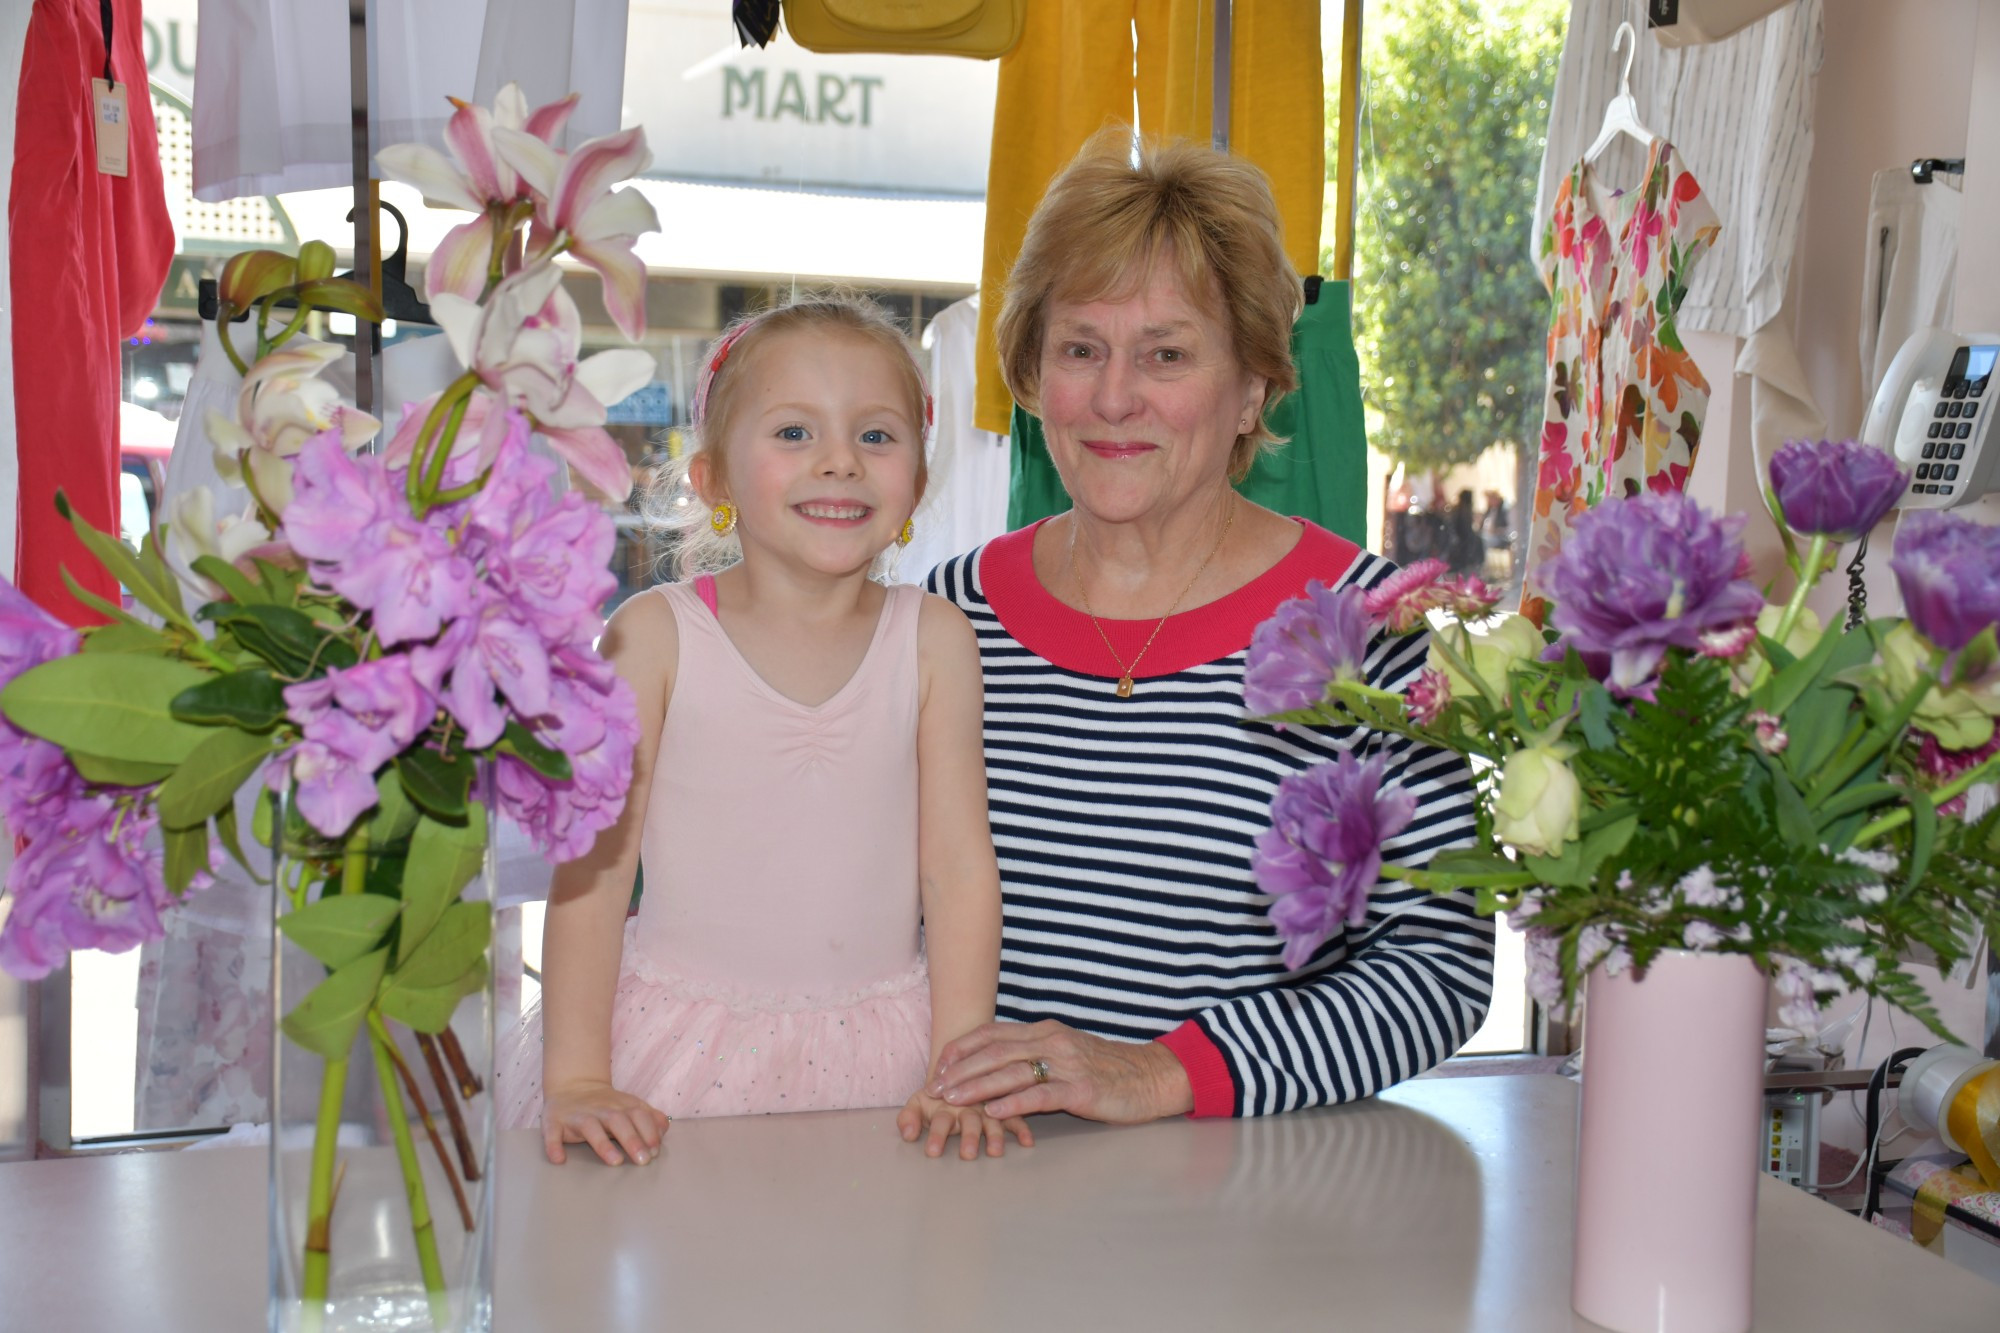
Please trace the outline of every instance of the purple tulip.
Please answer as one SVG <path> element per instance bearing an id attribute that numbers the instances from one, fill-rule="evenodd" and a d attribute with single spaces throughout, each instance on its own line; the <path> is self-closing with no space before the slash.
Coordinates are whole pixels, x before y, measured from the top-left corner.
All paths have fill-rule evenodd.
<path id="1" fill-rule="evenodd" d="M 1559 556 L 1541 571 L 1541 589 L 1555 604 L 1550 621 L 1587 661 L 1604 660 L 1611 691 L 1626 696 L 1648 694 L 1669 647 L 1698 651 L 1706 634 L 1753 621 L 1765 603 L 1755 586 L 1741 576 L 1745 557 L 1738 537 L 1745 520 L 1739 516 L 1716 520 L 1683 493 L 1667 492 L 1608 500 L 1577 518 Z"/>
<path id="2" fill-rule="evenodd" d="M 1371 636 L 1365 591 L 1355 586 L 1332 592 L 1320 581 L 1309 582 L 1303 596 L 1285 602 L 1254 631 L 1247 658 L 1244 692 L 1246 709 L 1253 715 L 1265 716 L 1311 708 L 1321 703 L 1331 682 L 1361 678 Z"/>
<path id="3" fill-rule="evenodd" d="M 1987 628 L 2000 622 L 2000 529 L 1934 510 L 1906 514 L 1898 532 L 1891 566 L 1901 590 L 1909 621 L 1923 636 L 1938 647 L 1955 654 Z"/>
<path id="4" fill-rule="evenodd" d="M 1397 785 L 1381 790 L 1385 764 L 1380 758 L 1363 761 L 1345 752 L 1335 760 L 1289 775 L 1281 781 L 1272 806 L 1272 828 L 1259 835 L 1251 865 L 1259 886 L 1274 899 L 1268 915 L 1285 942 L 1282 959 L 1287 969 L 1298 970 L 1335 931 L 1364 921 L 1369 893 L 1380 878 L 1383 843 L 1405 829 L 1415 812 L 1415 798 Z"/>
<path id="5" fill-rule="evenodd" d="M 1900 499 L 1910 476 L 1887 451 L 1851 441 L 1822 441 L 1815 443 L 1799 440 L 1786 443 L 1772 458 L 1769 468 L 1771 482 L 1787 525 L 1802 536 L 1824 535 L 1843 545 L 1867 534 Z"/>

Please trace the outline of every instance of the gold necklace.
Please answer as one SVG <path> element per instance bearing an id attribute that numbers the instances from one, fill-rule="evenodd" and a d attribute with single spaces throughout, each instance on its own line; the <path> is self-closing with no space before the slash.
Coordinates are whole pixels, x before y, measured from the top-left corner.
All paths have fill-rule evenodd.
<path id="1" fill-rule="evenodd" d="M 1118 698 L 1130 698 L 1134 691 L 1134 673 L 1167 621 L 1178 609 L 1181 602 L 1192 589 L 1220 549 L 1231 527 L 1236 510 L 1233 493 L 1222 530 L 1204 558 L 1163 616 L 1159 619 L 1145 643 L 1128 666 L 1120 657 L 1090 606 L 1083 581 L 1077 576 L 1075 565 L 1076 535 L 1075 518 L 1073 514 L 1069 555 L 1069 574 L 1085 610 L 1110 655 L 1121 671 L 1116 691 Z"/>

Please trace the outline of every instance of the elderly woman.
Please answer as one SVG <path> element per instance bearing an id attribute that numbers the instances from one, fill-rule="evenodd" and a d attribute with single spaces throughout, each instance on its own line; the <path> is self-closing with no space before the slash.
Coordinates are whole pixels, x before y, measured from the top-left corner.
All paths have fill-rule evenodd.
<path id="1" fill-rule="evenodd" d="M 1375 586 L 1395 567 L 1317 526 L 1254 506 L 1232 488 L 1271 438 L 1263 413 L 1297 383 L 1288 345 L 1303 292 L 1284 255 L 1272 193 L 1256 168 L 1201 146 L 1144 147 L 1135 166 L 1127 136 L 1103 135 L 1054 181 L 1030 224 L 998 324 L 1002 363 L 1013 397 L 1038 414 L 1073 509 L 943 564 L 930 582 L 972 619 L 982 654 L 990 811 L 1005 893 L 999 1018 L 945 1047 L 934 1092 L 955 1104 L 985 1101 L 996 1117 L 1055 1111 L 1124 1124 L 1173 1115 L 1255 1115 L 1363 1098 L 1443 1061 L 1478 1027 L 1491 997 L 1492 929 L 1465 895 L 1439 897 L 1387 880 L 1373 890 L 1365 922 L 1329 939 L 1301 969 L 1287 970 L 1250 857 L 1281 778 L 1349 749 L 1386 758 L 1388 777 L 1416 796 L 1417 815 L 1383 854 L 1407 865 L 1472 840 L 1469 775 L 1453 755 L 1362 730 L 1285 730 L 1244 720 L 1245 654 L 1255 627 L 1312 581 Z M 1400 691 L 1423 666 L 1422 635 L 1372 644 L 1368 683 Z"/>

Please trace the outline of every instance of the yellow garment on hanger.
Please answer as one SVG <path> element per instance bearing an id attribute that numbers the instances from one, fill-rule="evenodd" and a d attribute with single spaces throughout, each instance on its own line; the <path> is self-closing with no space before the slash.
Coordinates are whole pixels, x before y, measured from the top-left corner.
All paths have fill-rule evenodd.
<path id="1" fill-rule="evenodd" d="M 978 340 L 977 427 L 1003 435 L 1009 430 L 1012 401 L 1000 376 L 994 330 L 1006 278 L 1048 183 L 1092 134 L 1111 124 L 1131 124 L 1136 97 L 1140 132 L 1158 140 L 1212 137 L 1214 0 L 1029 0 L 1020 44 L 1001 61 L 988 187 Z M 1271 179 L 1289 255 L 1302 276 L 1317 272 L 1325 180 L 1324 97 L 1318 6 L 1289 0 L 1233 0 L 1231 48 L 1230 149 L 1262 168 Z"/>

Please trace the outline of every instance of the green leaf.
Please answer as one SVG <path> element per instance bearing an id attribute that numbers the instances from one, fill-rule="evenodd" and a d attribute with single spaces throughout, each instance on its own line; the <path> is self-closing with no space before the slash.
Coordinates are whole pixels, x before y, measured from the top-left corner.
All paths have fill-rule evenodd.
<path id="1" fill-rule="evenodd" d="M 1595 880 L 1599 869 L 1605 862 L 1619 855 L 1631 841 L 1637 831 L 1639 822 L 1637 815 L 1633 814 L 1612 821 L 1586 834 L 1582 839 L 1580 855 L 1582 876 L 1585 883 Z"/>
<path id="2" fill-rule="evenodd" d="M 108 786 L 129 787 L 149 786 L 163 781 L 176 771 L 173 766 L 114 759 L 71 751 L 67 757 L 87 782 Z"/>
<path id="3" fill-rule="evenodd" d="M 429 937 L 483 861 L 487 842 L 486 811 L 476 803 L 467 808 L 467 823 L 458 827 L 425 817 L 416 826 L 402 884 L 404 915 L 397 948 L 398 959 L 408 963 Z"/>
<path id="4" fill-rule="evenodd" d="M 373 1004 L 389 959 L 387 948 L 371 952 L 336 970 L 310 992 L 282 1021 L 283 1032 L 297 1044 L 327 1060 L 346 1059 L 369 1006 Z"/>
<path id="5" fill-rule="evenodd" d="M 1906 888 L 1913 889 L 1922 881 L 1929 866 L 1937 838 L 1937 817 L 1934 803 L 1927 793 L 1912 789 L 1908 796 L 1911 814 L 1911 844 Z"/>
<path id="6" fill-rule="evenodd" d="M 254 669 L 216 675 L 184 691 L 173 699 L 170 706 L 174 716 L 182 721 L 212 726 L 223 725 L 251 732 L 266 732 L 285 716 L 287 707 L 283 692 L 285 685 L 267 671 Z"/>
<path id="7" fill-rule="evenodd" d="M 377 846 L 386 846 L 407 837 L 416 824 L 419 814 L 404 792 L 399 776 L 391 769 L 385 769 L 377 775 L 376 784 L 378 798 L 376 809 L 370 820 L 370 841 Z"/>
<path id="8" fill-rule="evenodd" d="M 192 569 L 221 588 L 230 600 L 244 605 L 270 602 L 268 591 L 245 575 L 232 564 L 214 555 L 202 555 L 192 560 Z"/>
<path id="9" fill-rule="evenodd" d="M 1518 873 L 1522 867 L 1514 861 L 1496 853 L 1477 849 L 1461 849 L 1438 853 L 1423 868 L 1426 872 L 1450 876 L 1468 876 Z"/>
<path id="10" fill-rule="evenodd" d="M 164 619 L 172 619 L 180 612 L 177 592 L 170 597 L 154 585 L 137 555 L 117 537 L 98 530 L 73 511 L 63 493 L 58 489 L 55 502 L 59 514 L 68 521 L 79 538 L 104 569 L 131 591 L 134 597 Z"/>
<path id="11" fill-rule="evenodd" d="M 150 625 L 135 618 L 120 605 L 109 601 L 84 588 L 66 568 L 60 570 L 64 582 L 71 594 L 82 604 L 106 616 L 115 623 L 151 629 Z"/>
<path id="12" fill-rule="evenodd" d="M 148 531 L 141 540 L 139 561 L 149 583 L 173 609 L 173 620 L 185 621 L 185 610 L 179 580 L 167 565 L 160 548 L 157 531 Z"/>
<path id="13" fill-rule="evenodd" d="M 266 600 L 275 605 L 290 606 L 295 604 L 298 589 L 304 578 L 304 571 L 284 568 L 260 557 L 252 556 L 252 563 L 257 572 L 259 581 L 266 591 Z"/>
<path id="14" fill-rule="evenodd" d="M 446 823 L 463 823 L 467 818 L 467 798 L 476 768 L 470 756 L 460 749 L 448 760 L 430 748 L 419 748 L 401 753 L 394 761 L 405 791 L 421 810 Z"/>
<path id="15" fill-rule="evenodd" d="M 232 802 L 223 807 L 215 817 L 216 836 L 226 852 L 248 873 L 255 874 L 249 865 L 239 840 L 236 805 Z"/>
<path id="16" fill-rule="evenodd" d="M 175 654 L 173 646 L 161 631 L 127 620 L 122 620 L 93 628 L 82 637 L 81 651 L 89 653 L 116 653 L 167 656 Z"/>
<path id="17" fill-rule="evenodd" d="M 165 852 L 165 879 L 170 891 L 178 896 L 186 889 L 197 872 L 208 871 L 210 862 L 210 847 L 206 825 L 188 829 L 163 828 L 162 832 Z"/>
<path id="18" fill-rule="evenodd" d="M 487 973 L 487 962 L 481 956 L 470 970 L 451 982 L 437 987 L 419 988 L 400 985 L 393 981 L 384 988 L 379 1002 L 382 1013 L 419 1032 L 438 1034 L 447 1027 L 461 1000 L 484 985 Z"/>
<path id="19" fill-rule="evenodd" d="M 1811 848 L 1818 846 L 1818 828 L 1804 799 L 1781 764 L 1772 756 L 1763 756 L 1763 765 L 1770 780 L 1779 830 L 1785 841 L 1797 847 Z"/>
<path id="20" fill-rule="evenodd" d="M 331 635 L 296 608 L 271 604 L 237 605 L 213 602 L 202 610 L 211 614 L 216 624 L 228 626 L 247 649 L 288 674 L 296 675 L 327 667 L 351 667 L 359 659 L 352 645 Z"/>
<path id="21" fill-rule="evenodd" d="M 557 782 L 569 781 L 574 774 L 567 754 L 539 743 L 527 729 L 516 720 L 508 719 L 497 749 L 501 753 L 511 755 L 518 759 L 541 776 Z"/>
<path id="22" fill-rule="evenodd" d="M 1901 785 L 1884 782 L 1865 782 L 1846 788 L 1821 804 L 1818 813 L 1820 825 L 1824 828 L 1851 814 L 1871 808 L 1884 802 L 1898 800 L 1911 790 Z"/>
<path id="23" fill-rule="evenodd" d="M 1535 875 L 1543 883 L 1561 886 L 1582 887 L 1588 884 L 1589 878 L 1584 869 L 1581 840 L 1571 839 L 1555 857 L 1530 855 L 1522 858 L 1522 867 Z"/>
<path id="24" fill-rule="evenodd" d="M 1786 766 L 1802 787 L 1819 775 L 1838 749 L 1848 730 L 1847 722 L 1854 696 L 1850 691 L 1837 687 L 1816 686 L 1803 692 L 1785 715 L 1784 726 L 1790 742 L 1782 757 Z"/>
<path id="25" fill-rule="evenodd" d="M 224 727 L 215 729 L 161 786 L 155 799 L 164 825 L 171 829 L 200 827 L 221 808 L 232 806 L 235 794 L 279 745 L 277 739 Z"/>
<path id="26" fill-rule="evenodd" d="M 170 714 L 170 701 L 183 691 L 208 679 L 210 674 L 184 662 L 117 654 L 78 654 L 49 661 L 20 675 L 0 692 L 0 708 L 15 725 L 69 749 L 113 759 L 177 765 L 209 734 L 207 729 L 180 722 Z"/>
<path id="27" fill-rule="evenodd" d="M 1589 746 L 1596 750 L 1607 750 L 1616 747 L 1616 737 L 1609 723 L 1614 705 L 1608 690 L 1599 683 L 1593 681 L 1582 686 L 1579 698 L 1580 706 L 1579 721 Z"/>
<path id="28" fill-rule="evenodd" d="M 402 906 L 397 900 L 380 895 L 363 893 L 328 895 L 278 919 L 279 930 L 330 969 L 337 969 L 369 953 L 378 945 Z"/>
<path id="29" fill-rule="evenodd" d="M 390 985 L 413 989 L 425 989 L 445 985 L 463 976 L 484 954 L 491 937 L 491 904 L 481 901 L 460 901 L 451 904 L 437 920 L 436 925 L 410 955 L 392 970 Z"/>

